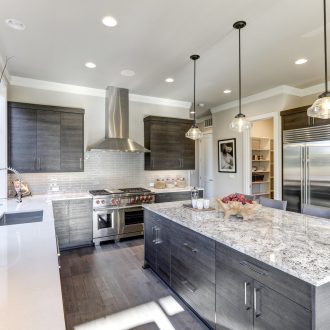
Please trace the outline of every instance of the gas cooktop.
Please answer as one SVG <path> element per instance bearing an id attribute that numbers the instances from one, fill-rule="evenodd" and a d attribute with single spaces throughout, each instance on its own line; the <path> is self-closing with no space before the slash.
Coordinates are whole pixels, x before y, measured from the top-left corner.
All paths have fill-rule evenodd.
<path id="1" fill-rule="evenodd" d="M 94 196 L 103 196 L 115 194 L 121 194 L 124 192 L 120 190 L 108 190 L 102 189 L 104 190 L 90 190 L 89 193 Z"/>
<path id="2" fill-rule="evenodd" d="M 125 193 L 130 193 L 134 194 L 147 193 L 151 192 L 150 190 L 143 188 L 138 187 L 136 188 L 120 188 L 119 190 L 123 191 Z"/>

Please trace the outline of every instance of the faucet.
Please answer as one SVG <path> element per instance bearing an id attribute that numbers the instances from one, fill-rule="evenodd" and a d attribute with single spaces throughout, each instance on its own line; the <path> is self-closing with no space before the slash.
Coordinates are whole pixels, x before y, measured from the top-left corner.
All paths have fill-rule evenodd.
<path id="1" fill-rule="evenodd" d="M 22 202 L 21 185 L 22 182 L 21 175 L 18 171 L 11 167 L 3 167 L 5 168 L 0 168 L 0 170 L 6 170 L 10 171 L 16 175 L 19 182 L 19 188 L 17 192 L 16 190 L 16 200 L 19 204 L 20 203 Z"/>

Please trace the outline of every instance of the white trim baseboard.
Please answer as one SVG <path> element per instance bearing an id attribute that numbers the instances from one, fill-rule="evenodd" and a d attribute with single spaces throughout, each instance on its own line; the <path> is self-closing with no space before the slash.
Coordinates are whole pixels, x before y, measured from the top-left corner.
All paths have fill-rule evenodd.
<path id="1" fill-rule="evenodd" d="M 44 90 L 56 92 L 68 93 L 81 95 L 85 95 L 105 98 L 105 90 L 74 85 L 68 84 L 59 83 L 28 78 L 16 76 L 11 76 L 10 85 Z M 188 102 L 176 100 L 161 98 L 135 94 L 129 94 L 129 99 L 133 102 L 137 102 L 153 104 L 165 106 L 176 107 L 188 109 L 191 107 L 191 102 Z"/>

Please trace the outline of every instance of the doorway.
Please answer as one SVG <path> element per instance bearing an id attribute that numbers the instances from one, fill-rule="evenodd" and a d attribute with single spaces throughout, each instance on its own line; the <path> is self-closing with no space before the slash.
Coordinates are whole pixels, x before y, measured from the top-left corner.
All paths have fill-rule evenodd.
<path id="1" fill-rule="evenodd" d="M 204 133 L 202 138 L 199 141 L 199 186 L 204 188 L 204 197 L 208 199 L 214 197 L 214 193 L 213 162 L 213 137 L 212 133 Z"/>
<path id="2" fill-rule="evenodd" d="M 244 193 L 254 195 L 257 199 L 262 196 L 274 199 L 281 199 L 281 184 L 280 169 L 281 159 L 279 134 L 279 121 L 277 113 L 271 113 L 251 118 L 248 119 L 254 123 L 250 131 L 244 133 L 244 139 L 243 143 L 244 147 L 244 153 L 243 157 L 244 167 Z"/>

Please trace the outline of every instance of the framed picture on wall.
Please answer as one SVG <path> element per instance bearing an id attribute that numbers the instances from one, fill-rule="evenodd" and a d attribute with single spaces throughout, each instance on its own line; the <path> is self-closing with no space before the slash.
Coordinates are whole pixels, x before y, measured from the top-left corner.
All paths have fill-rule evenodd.
<path id="1" fill-rule="evenodd" d="M 236 141 L 235 137 L 230 139 L 222 140 L 218 140 L 218 172 L 227 173 L 236 173 L 237 170 L 236 165 Z"/>

